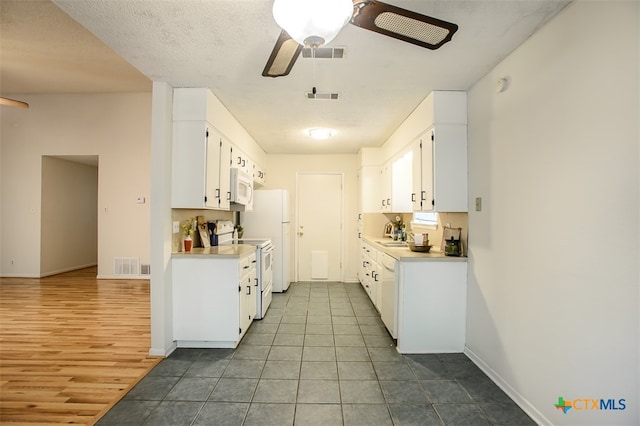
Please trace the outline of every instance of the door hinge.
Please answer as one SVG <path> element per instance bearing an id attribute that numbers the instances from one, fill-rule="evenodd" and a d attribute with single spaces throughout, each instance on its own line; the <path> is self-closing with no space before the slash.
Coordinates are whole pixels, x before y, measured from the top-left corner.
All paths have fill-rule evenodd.
<path id="1" fill-rule="evenodd" d="M 238 291 L 241 292 L 241 286 L 238 286 Z"/>
<path id="2" fill-rule="evenodd" d="M 243 334 L 242 333 L 242 329 L 240 327 L 239 329 L 239 335 Z"/>
<path id="3" fill-rule="evenodd" d="M 207 196 L 205 194 L 204 199 L 205 204 L 208 200 Z"/>
<path id="4" fill-rule="evenodd" d="M 432 131 L 431 136 L 431 140 L 434 141 L 434 134 Z"/>
<path id="5" fill-rule="evenodd" d="M 219 142 L 219 146 L 222 147 L 223 145 L 222 139 L 220 139 Z"/>
<path id="6" fill-rule="evenodd" d="M 420 140 L 419 147 L 422 148 L 422 140 Z"/>
<path id="7" fill-rule="evenodd" d="M 210 137 L 209 136 L 209 132 L 208 129 L 206 129 L 205 134 L 206 138 Z"/>

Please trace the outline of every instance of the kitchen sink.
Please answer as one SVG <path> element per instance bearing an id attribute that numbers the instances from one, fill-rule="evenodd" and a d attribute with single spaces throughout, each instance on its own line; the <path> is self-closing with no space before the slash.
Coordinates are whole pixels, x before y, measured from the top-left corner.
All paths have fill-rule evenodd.
<path id="1" fill-rule="evenodd" d="M 407 245 L 407 243 L 403 241 L 389 241 L 387 242 L 383 241 L 379 241 L 378 243 L 386 247 L 406 247 Z"/>

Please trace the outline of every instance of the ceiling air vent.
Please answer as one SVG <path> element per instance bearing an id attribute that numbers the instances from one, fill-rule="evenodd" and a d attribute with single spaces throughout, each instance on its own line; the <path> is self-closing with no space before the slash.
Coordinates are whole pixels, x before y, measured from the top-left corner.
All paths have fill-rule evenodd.
<path id="1" fill-rule="evenodd" d="M 305 95 L 307 99 L 324 100 L 338 100 L 339 98 L 339 94 L 337 93 L 333 93 L 307 92 Z"/>
<path id="2" fill-rule="evenodd" d="M 341 47 L 320 47 L 315 49 L 315 58 L 324 59 L 340 59 L 344 58 L 345 52 L 345 48 Z M 302 54 L 303 58 L 310 58 L 314 57 L 314 53 L 311 48 L 302 48 Z"/>

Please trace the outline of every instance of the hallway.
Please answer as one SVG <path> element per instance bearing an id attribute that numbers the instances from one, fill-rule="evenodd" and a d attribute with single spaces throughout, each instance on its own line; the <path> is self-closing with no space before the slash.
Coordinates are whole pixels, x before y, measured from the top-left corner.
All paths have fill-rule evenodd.
<path id="1" fill-rule="evenodd" d="M 263 321 L 255 321 L 237 349 L 179 349 L 161 363 L 100 420 L 99 425 L 143 424 L 148 425 L 334 425 L 534 425 L 533 421 L 494 384 L 464 354 L 399 355 L 378 314 L 359 284 L 315 283 L 293 283 L 286 293 L 274 294 L 272 305 Z"/>

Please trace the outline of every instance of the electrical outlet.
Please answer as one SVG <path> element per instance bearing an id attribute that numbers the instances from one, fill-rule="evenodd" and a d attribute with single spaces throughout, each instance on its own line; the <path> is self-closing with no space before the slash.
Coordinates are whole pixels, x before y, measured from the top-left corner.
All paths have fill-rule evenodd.
<path id="1" fill-rule="evenodd" d="M 173 224 L 173 233 L 179 233 L 180 231 L 180 222 L 178 221 L 174 221 Z"/>
<path id="2" fill-rule="evenodd" d="M 475 200 L 475 210 L 477 211 L 481 211 L 482 209 L 482 198 L 480 197 L 476 197 Z"/>

